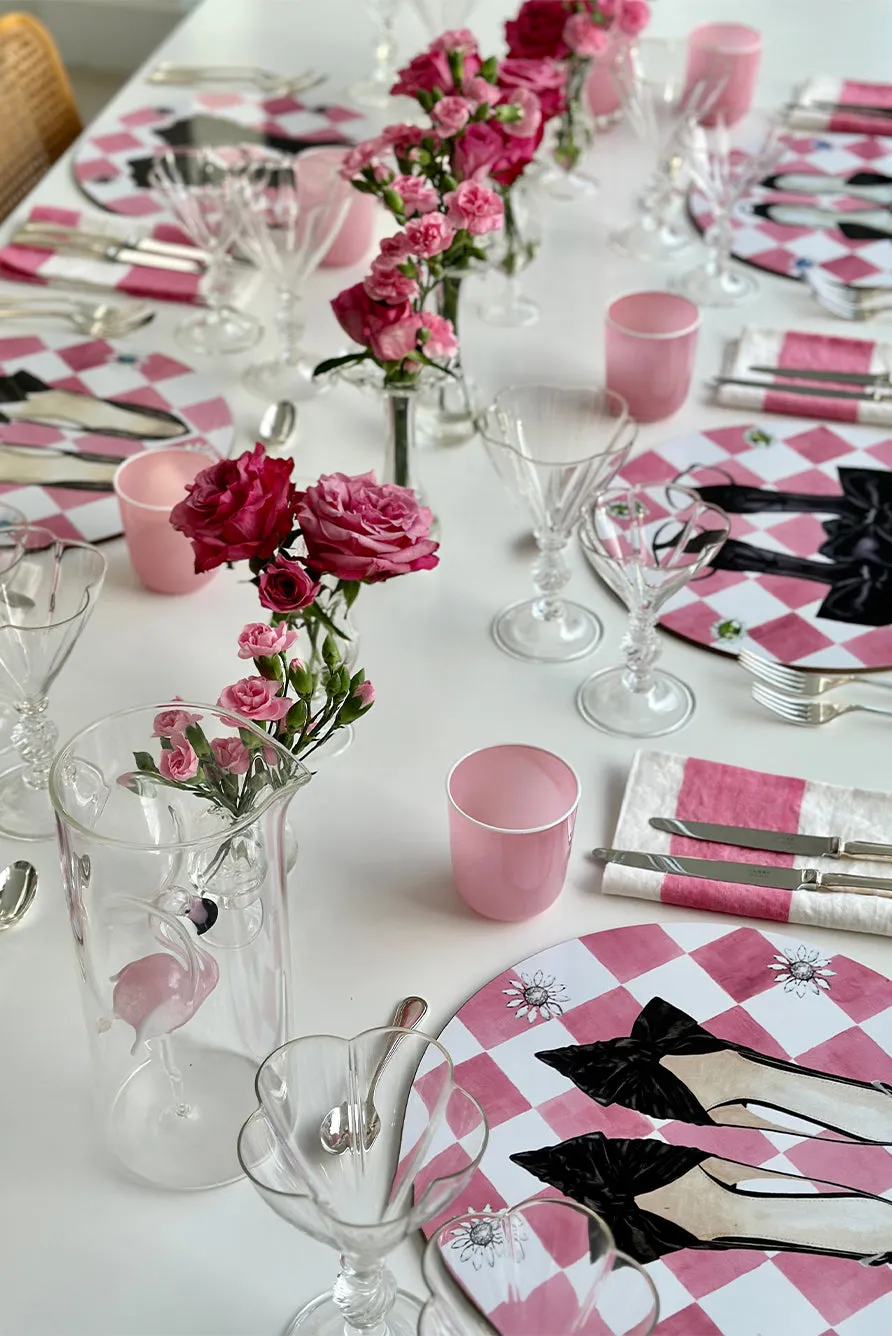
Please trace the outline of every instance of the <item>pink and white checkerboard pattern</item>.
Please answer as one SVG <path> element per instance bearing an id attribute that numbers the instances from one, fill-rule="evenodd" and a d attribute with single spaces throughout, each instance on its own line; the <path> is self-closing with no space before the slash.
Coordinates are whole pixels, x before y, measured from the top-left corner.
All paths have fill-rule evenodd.
<path id="1" fill-rule="evenodd" d="M 830 671 L 858 671 L 892 666 L 892 627 L 869 627 L 817 617 L 829 587 L 813 581 L 760 573 L 716 571 L 686 586 L 665 605 L 660 624 L 691 642 L 736 655 L 744 648 L 788 664 Z M 886 471 L 892 464 L 892 437 L 888 430 L 843 423 L 808 425 L 778 417 L 763 424 L 722 427 L 677 438 L 646 451 L 627 462 L 621 476 L 626 483 L 646 485 L 677 481 L 706 485 L 731 481 L 764 488 L 839 495 L 838 465 Z M 731 536 L 771 550 L 814 559 L 826 536 L 818 514 L 766 514 L 732 515 Z"/>
<path id="2" fill-rule="evenodd" d="M 0 376 L 26 370 L 51 386 L 173 412 L 187 424 L 188 433 L 164 444 L 204 444 L 221 457 L 228 454 L 234 432 L 232 416 L 226 401 L 201 374 L 164 353 L 133 354 L 105 341 L 56 332 L 0 337 Z M 98 542 L 120 534 L 122 528 L 115 495 L 45 486 L 0 483 L 0 492 L 33 523 L 40 523 L 62 537 Z M 145 447 L 138 441 L 34 423 L 0 423 L 0 443 L 48 446 L 58 445 L 113 455 L 130 455 Z M 64 470 L 65 458 L 59 455 L 59 470 Z"/>
<path id="3" fill-rule="evenodd" d="M 627 1035 L 642 1008 L 653 996 L 667 999 L 719 1037 L 806 1065 L 862 1080 L 892 1081 L 892 982 L 842 955 L 823 960 L 833 972 L 828 991 L 788 988 L 772 967 L 800 946 L 796 939 L 750 928 L 649 924 L 598 933 L 545 950 L 496 977 L 462 1007 L 439 1037 L 456 1064 L 456 1079 L 484 1105 L 490 1125 L 490 1144 L 468 1188 L 425 1233 L 462 1211 L 503 1208 L 532 1196 L 555 1195 L 508 1157 L 596 1130 L 615 1137 L 651 1137 L 785 1173 L 828 1180 L 892 1198 L 892 1150 L 734 1128 L 705 1128 L 652 1119 L 617 1106 L 602 1108 L 535 1056 L 538 1051 Z M 892 1330 L 892 1269 L 814 1255 L 747 1251 L 707 1252 L 686 1250 L 670 1254 L 647 1267 L 661 1298 L 660 1336 L 884 1336 Z M 550 1016 L 510 1004 L 533 982 L 546 989 L 554 1002 Z M 425 1119 L 422 1066 L 407 1108 L 407 1138 L 412 1142 Z M 588 1257 L 561 1257 L 575 1289 L 581 1293 Z M 555 1250 L 555 1240 L 540 1240 L 529 1248 L 533 1267 L 538 1246 Z M 474 1278 L 469 1266 L 461 1280 L 474 1295 Z"/>
<path id="4" fill-rule="evenodd" d="M 733 217 L 733 256 L 759 269 L 798 279 L 805 268 L 821 268 L 832 277 L 847 284 L 866 283 L 892 284 L 892 240 L 851 240 L 835 230 L 785 226 L 751 214 L 751 205 L 758 203 L 808 204 L 836 211 L 870 208 L 864 199 L 835 194 L 808 197 L 758 187 L 737 204 Z M 772 173 L 821 173 L 840 177 L 866 170 L 892 175 L 892 144 L 889 139 L 873 135 L 822 133 L 790 137 L 788 150 Z M 688 203 L 694 223 L 704 232 L 714 220 L 705 196 L 694 190 Z"/>
<path id="5" fill-rule="evenodd" d="M 352 123 L 363 120 L 359 113 L 341 106 L 312 107 L 291 96 L 268 97 L 255 92 L 199 92 L 165 100 L 164 106 L 144 107 L 122 114 L 115 123 L 103 121 L 102 132 L 87 134 L 80 143 L 73 167 L 76 183 L 93 202 L 110 212 L 145 218 L 163 214 L 166 210 L 150 191 L 135 185 L 128 165 L 132 159 L 151 158 L 155 150 L 164 143 L 157 132 L 187 117 L 218 117 L 250 129 L 289 139 L 327 143 L 338 137 L 345 143 L 353 142 Z"/>

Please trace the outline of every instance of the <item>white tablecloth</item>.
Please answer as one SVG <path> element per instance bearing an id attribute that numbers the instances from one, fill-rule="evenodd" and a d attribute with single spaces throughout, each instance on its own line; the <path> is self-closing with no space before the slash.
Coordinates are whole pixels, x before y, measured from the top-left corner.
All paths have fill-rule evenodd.
<path id="1" fill-rule="evenodd" d="M 592 659 L 562 667 L 533 667 L 502 656 L 487 632 L 492 612 L 529 589 L 527 529 L 476 443 L 423 456 L 423 480 L 443 525 L 440 569 L 363 592 L 358 608 L 363 662 L 379 700 L 359 726 L 353 750 L 327 767 L 293 805 L 302 848 L 293 882 L 293 984 L 298 1030 L 349 1033 L 386 1021 L 398 996 L 417 991 L 428 997 L 436 1031 L 470 993 L 512 962 L 569 936 L 686 912 L 601 896 L 585 851 L 610 839 L 634 744 L 592 731 L 574 711 L 574 688 L 587 673 L 616 659 L 624 618 L 574 551 L 572 594 L 596 606 L 607 626 L 603 645 Z M 336 1258 L 277 1219 L 245 1182 L 210 1194 L 168 1195 L 125 1182 L 104 1159 L 92 1128 L 88 1055 L 55 849 L 0 842 L 2 862 L 33 856 L 42 877 L 37 901 L 24 925 L 0 938 L 0 1331 L 5 1336 L 268 1336 L 335 1275 Z M 450 762 L 469 749 L 500 741 L 526 741 L 556 750 L 576 767 L 584 788 L 569 875 L 561 900 L 539 920 L 507 927 L 477 919 L 459 905 L 451 887 L 443 783 Z M 487 392 L 518 379 L 595 380 L 601 376 L 603 307 L 617 292 L 662 284 L 665 271 L 618 259 L 605 245 L 609 229 L 625 220 L 647 164 L 623 129 L 600 140 L 592 164 L 605 188 L 595 202 L 550 205 L 542 256 L 524 280 L 543 309 L 539 326 L 514 333 L 481 324 L 468 301 L 463 330 L 467 366 Z M 257 607 L 253 591 L 228 572 L 191 599 L 163 598 L 139 588 L 120 540 L 108 545 L 109 575 L 97 612 L 51 695 L 63 737 L 115 708 L 175 694 L 209 701 L 236 673 L 235 636 Z M 699 706 L 691 726 L 666 742 L 668 749 L 860 787 L 890 788 L 889 751 L 869 717 L 855 716 L 827 730 L 799 730 L 778 724 L 750 703 L 748 681 L 733 663 L 671 638 L 664 641 L 665 663 L 693 685 Z M 888 0 L 655 0 L 655 34 L 682 34 L 697 22 L 720 17 L 758 24 L 767 39 L 759 99 L 766 108 L 788 98 L 794 81 L 818 72 L 885 80 L 892 65 Z M 361 0 L 204 0 L 157 55 L 180 63 L 256 63 L 284 71 L 314 65 L 331 75 L 330 94 L 367 71 L 373 30 Z M 689 429 L 748 420 L 710 403 L 702 383 L 718 369 L 722 344 L 746 321 L 837 331 L 788 281 L 763 276 L 759 298 L 744 311 L 705 312 L 691 400 L 674 421 L 642 429 L 639 448 Z M 376 468 L 384 438 L 374 403 L 346 386 L 303 411 L 297 474 Z M 312 284 L 309 340 L 323 354 L 341 343 L 327 300 L 362 273 L 322 270 Z M 205 371 L 230 395 L 242 443 L 249 445 L 262 405 L 237 386 L 240 358 L 206 362 Z M 888 971 L 892 954 L 887 940 L 804 930 L 805 939 Z M 35 192 L 34 201 L 83 206 L 63 159 Z M 145 350 L 168 348 L 182 308 L 168 307 L 131 344 Z M 482 0 L 473 21 L 485 49 L 495 49 L 508 4 Z M 400 1282 L 420 1291 L 416 1245 L 406 1245 L 393 1261 Z M 135 77 L 103 117 L 158 97 Z M 406 52 L 421 45 L 424 34 L 410 9 L 400 22 Z"/>

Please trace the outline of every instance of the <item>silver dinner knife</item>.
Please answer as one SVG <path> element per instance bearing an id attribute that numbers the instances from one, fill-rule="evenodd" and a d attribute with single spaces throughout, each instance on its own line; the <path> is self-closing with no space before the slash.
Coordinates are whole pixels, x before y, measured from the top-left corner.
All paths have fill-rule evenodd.
<path id="1" fill-rule="evenodd" d="M 807 111 L 814 110 L 833 113 L 840 112 L 885 118 L 892 117 L 892 107 L 883 107 L 866 104 L 843 102 L 836 103 L 825 100 L 817 100 L 796 104 L 795 109 Z"/>
<path id="2" fill-rule="evenodd" d="M 892 879 L 822 872 L 814 869 L 798 869 L 662 854 L 601 848 L 594 848 L 591 855 L 598 861 L 657 872 L 762 887 L 793 890 L 844 891 L 892 898 Z"/>
<path id="3" fill-rule="evenodd" d="M 771 374 L 777 377 L 821 381 L 828 381 L 841 384 L 848 384 L 869 386 L 873 385 L 892 388 L 892 375 L 888 372 L 849 372 L 821 369 L 813 369 L 754 365 L 749 369 L 754 372 Z"/>
<path id="4" fill-rule="evenodd" d="M 32 232 L 23 236 L 17 232 L 11 239 L 13 244 L 22 244 L 36 249 L 47 250 L 63 255 L 117 262 L 135 267 L 145 267 L 195 275 L 202 275 L 205 267 L 196 261 L 177 257 L 152 254 L 112 241 L 90 242 L 82 239 L 62 238 L 51 234 Z"/>
<path id="5" fill-rule="evenodd" d="M 872 402 L 885 402 L 892 394 L 892 389 L 881 386 L 865 386 L 862 391 L 839 390 L 816 385 L 810 386 L 795 384 L 776 386 L 764 381 L 758 381 L 735 377 L 717 376 L 713 382 L 718 385 L 736 385 L 755 389 L 831 399 L 839 399 Z"/>
<path id="6" fill-rule="evenodd" d="M 12 241 L 24 244 L 29 236 L 55 237 L 60 241 L 83 241 L 95 245 L 116 244 L 150 254 L 165 255 L 192 261 L 206 267 L 210 258 L 207 252 L 197 247 L 182 243 L 166 242 L 153 237 L 136 234 L 125 237 L 56 224 L 29 220 L 20 226 Z"/>
<path id="7" fill-rule="evenodd" d="M 844 841 L 839 837 L 810 835 L 731 826 L 703 821 L 687 821 L 676 818 L 651 817 L 649 823 L 653 828 L 667 833 L 744 848 L 815 857 L 892 860 L 892 844 L 857 841 Z"/>

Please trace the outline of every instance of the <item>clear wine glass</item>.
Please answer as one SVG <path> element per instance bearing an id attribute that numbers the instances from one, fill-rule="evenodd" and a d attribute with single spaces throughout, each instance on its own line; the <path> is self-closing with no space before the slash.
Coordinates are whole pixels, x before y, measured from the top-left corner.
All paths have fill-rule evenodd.
<path id="1" fill-rule="evenodd" d="M 369 79 L 353 85 L 349 90 L 350 99 L 361 106 L 379 110 L 387 109 L 391 101 L 390 90 L 395 81 L 398 62 L 395 28 L 398 14 L 405 0 L 366 0 L 366 6 L 376 26 L 375 67 Z"/>
<path id="2" fill-rule="evenodd" d="M 11 738 L 22 763 L 0 776 L 0 832 L 20 839 L 39 840 L 52 837 L 55 828 L 48 792 L 48 778 L 59 732 L 47 717 L 48 691 L 67 660 L 95 606 L 106 572 L 106 558 L 90 544 L 61 539 L 48 529 L 33 525 L 0 527 L 0 693 L 14 700 L 17 719 Z"/>
<path id="3" fill-rule="evenodd" d="M 564 554 L 584 503 L 610 482 L 625 461 L 637 433 L 623 398 L 607 390 L 530 384 L 503 389 L 481 419 L 480 428 L 489 457 L 511 493 L 527 507 L 532 517 L 539 556 L 532 569 L 536 596 L 503 609 L 492 622 L 492 635 L 502 651 L 521 659 L 544 662 L 564 662 L 588 655 L 598 643 L 603 630 L 599 619 L 586 608 L 560 597 L 571 576 Z"/>
<path id="4" fill-rule="evenodd" d="M 244 351 L 258 343 L 263 327 L 257 319 L 228 305 L 231 287 L 229 250 L 236 238 L 242 215 L 238 204 L 245 189 L 262 190 L 267 169 L 259 155 L 237 148 L 177 148 L 158 149 L 149 176 L 150 185 L 176 218 L 194 244 L 207 252 L 209 258 L 202 289 L 207 305 L 181 323 L 176 332 L 177 341 L 191 352 L 206 355 Z"/>
<path id="5" fill-rule="evenodd" d="M 505 208 L 503 229 L 488 235 L 484 245 L 492 283 L 499 283 L 499 291 L 482 301 L 479 308 L 481 317 L 487 322 L 502 327 L 525 327 L 538 322 L 540 312 L 537 303 L 522 293 L 520 276 L 536 257 L 542 240 L 541 222 L 534 195 L 519 184 L 503 193 Z"/>
<path id="6" fill-rule="evenodd" d="M 579 538 L 598 574 L 629 608 L 629 625 L 623 644 L 625 664 L 595 673 L 578 688 L 577 705 L 584 718 L 595 727 L 617 736 L 655 737 L 680 729 L 692 716 L 696 703 L 689 687 L 674 676 L 654 668 L 661 651 L 656 627 L 662 605 L 710 564 L 728 536 L 731 524 L 728 515 L 716 506 L 704 503 L 694 491 L 673 484 L 650 487 L 621 486 L 602 492 L 583 512 Z"/>
<path id="7" fill-rule="evenodd" d="M 313 370 L 321 359 L 305 353 L 300 341 L 305 327 L 303 296 L 306 282 L 324 257 L 345 218 L 351 200 L 352 184 L 339 176 L 341 153 L 322 148 L 309 150 L 296 157 L 282 156 L 266 158 L 268 177 L 264 190 L 257 192 L 250 180 L 244 180 L 240 198 L 243 225 L 238 242 L 258 268 L 270 276 L 276 287 L 278 303 L 277 322 L 282 347 L 277 357 L 249 366 L 241 378 L 246 387 L 266 401 L 310 399 L 328 387 L 326 380 L 313 380 Z"/>
<path id="8" fill-rule="evenodd" d="M 702 237 L 708 248 L 705 262 L 681 275 L 673 282 L 672 287 L 701 306 L 731 306 L 747 300 L 758 292 L 759 284 L 751 272 L 731 267 L 731 256 L 734 238 L 733 219 L 734 211 L 750 190 L 770 172 L 784 152 L 780 125 L 772 123 L 763 139 L 751 154 L 732 149 L 728 130 L 722 118 L 718 118 L 711 138 L 702 127 L 694 127 L 690 133 L 689 172 L 694 186 L 706 197 L 713 220 Z"/>
<path id="9" fill-rule="evenodd" d="M 11 701 L 0 700 L 0 757 L 13 746 L 11 734 L 17 718 Z M 25 513 L 0 499 L 0 531 L 14 526 L 23 530 L 27 523 Z M 4 572 L 11 569 L 16 563 L 24 549 L 23 539 L 7 548 L 0 546 L 0 580 L 2 580 Z"/>
<path id="10" fill-rule="evenodd" d="M 533 1198 L 508 1209 L 470 1211 L 440 1226 L 430 1237 L 423 1259 L 423 1275 L 432 1294 L 422 1313 L 418 1336 L 491 1336 L 495 1332 L 515 1336 L 519 1333 L 547 1333 L 551 1336 L 650 1336 L 659 1317 L 659 1301 L 652 1279 L 639 1264 L 618 1250 L 606 1224 L 590 1208 L 566 1199 Z M 583 1268 L 570 1280 L 570 1266 L 584 1258 Z"/>
<path id="11" fill-rule="evenodd" d="M 465 27 L 476 4 L 476 0 L 414 0 L 414 6 L 431 41 L 445 32 Z"/>
<path id="12" fill-rule="evenodd" d="M 390 1027 L 365 1032 L 350 1040 L 324 1034 L 297 1039 L 276 1050 L 261 1066 L 255 1083 L 260 1107 L 246 1122 L 239 1136 L 238 1153 L 242 1168 L 265 1201 L 290 1224 L 338 1251 L 341 1265 L 335 1287 L 303 1308 L 287 1328 L 286 1336 L 416 1336 L 421 1303 L 398 1289 L 384 1259 L 412 1232 L 442 1212 L 468 1184 L 484 1152 L 488 1135 L 484 1110 L 455 1080 L 451 1058 L 438 1042 L 414 1030 Z M 381 1061 L 390 1046 L 392 1054 L 385 1067 Z"/>

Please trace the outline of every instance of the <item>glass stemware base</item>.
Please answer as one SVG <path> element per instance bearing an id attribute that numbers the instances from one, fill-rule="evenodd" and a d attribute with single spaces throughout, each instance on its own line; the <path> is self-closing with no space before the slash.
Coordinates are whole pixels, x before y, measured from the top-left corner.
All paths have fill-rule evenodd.
<path id="1" fill-rule="evenodd" d="M 345 1324 L 344 1314 L 330 1292 L 312 1301 L 299 1312 L 285 1329 L 283 1336 L 346 1336 L 354 1330 Z M 373 1328 L 373 1336 L 416 1336 L 422 1307 L 422 1302 L 404 1291 L 398 1291 L 395 1300 L 384 1321 Z"/>
<path id="2" fill-rule="evenodd" d="M 13 767 L 0 776 L 0 834 L 24 841 L 40 841 L 52 839 L 55 835 L 56 825 L 47 787 L 34 787 L 26 782 L 27 765 Z"/>
<path id="3" fill-rule="evenodd" d="M 617 253 L 630 258 L 643 261 L 668 261 L 688 252 L 693 247 L 694 237 L 670 223 L 656 224 L 642 219 L 621 230 L 611 233 L 609 246 Z"/>
<path id="4" fill-rule="evenodd" d="M 513 657 L 533 662 L 569 662 L 586 656 L 594 650 L 601 640 L 603 629 L 600 619 L 584 607 L 573 602 L 561 601 L 562 615 L 548 620 L 537 614 L 539 599 L 530 599 L 510 605 L 497 614 L 491 625 L 492 636 L 499 648 Z"/>
<path id="5" fill-rule="evenodd" d="M 617 736 L 644 738 L 657 737 L 680 729 L 691 717 L 695 708 L 695 698 L 689 687 L 674 675 L 661 671 L 654 671 L 649 689 L 635 693 L 627 685 L 628 671 L 623 665 L 596 672 L 582 683 L 577 693 L 577 707 L 584 719 L 598 730 Z"/>
<path id="6" fill-rule="evenodd" d="M 483 300 L 478 307 L 482 319 L 490 324 L 506 328 L 518 328 L 529 327 L 539 322 L 540 308 L 535 301 L 519 293 L 506 289 L 494 297 Z"/>
<path id="7" fill-rule="evenodd" d="M 758 281 L 753 275 L 736 269 L 719 270 L 712 266 L 708 265 L 680 274 L 671 285 L 672 290 L 687 297 L 698 305 L 719 307 L 732 306 L 748 301 L 760 291 Z"/>
<path id="8" fill-rule="evenodd" d="M 570 202 L 591 198 L 599 192 L 599 183 L 595 178 L 587 173 L 575 170 L 566 171 L 552 165 L 544 171 L 539 180 L 540 189 L 551 198 L 561 201 Z"/>
<path id="9" fill-rule="evenodd" d="M 274 358 L 251 365 L 242 374 L 242 384 L 252 393 L 268 402 L 277 402 L 284 399 L 298 402 L 313 399 L 327 392 L 332 387 L 328 377 L 313 378 L 313 371 L 321 358 L 303 356 L 294 361 L 286 361 L 280 358 Z"/>
<path id="10" fill-rule="evenodd" d="M 263 328 L 258 320 L 231 307 L 223 307 L 218 310 L 204 310 L 185 320 L 175 329 L 175 338 L 178 344 L 189 352 L 207 356 L 245 351 L 255 346 L 262 336 Z"/>

